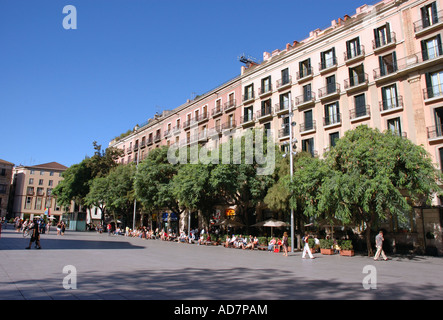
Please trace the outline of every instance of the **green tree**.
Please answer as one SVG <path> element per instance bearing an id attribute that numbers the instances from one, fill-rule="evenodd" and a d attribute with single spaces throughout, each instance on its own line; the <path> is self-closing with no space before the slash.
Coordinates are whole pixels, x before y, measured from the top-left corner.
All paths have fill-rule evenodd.
<path id="1" fill-rule="evenodd" d="M 366 230 L 366 241 L 369 255 L 373 254 L 371 246 L 371 229 L 376 221 L 395 215 L 400 221 L 406 219 L 405 213 L 410 211 L 411 207 L 407 200 L 406 195 L 414 204 L 419 204 L 429 201 L 432 195 L 441 191 L 437 183 L 441 178 L 440 174 L 433 165 L 431 159 L 423 147 L 415 145 L 410 141 L 390 132 L 382 133 L 378 130 L 369 128 L 365 126 L 360 126 L 353 130 L 348 131 L 337 143 L 325 157 L 325 166 L 332 171 L 325 176 L 320 188 L 315 188 L 311 210 L 316 208 L 320 212 L 331 212 L 338 219 L 346 223 L 352 222 L 365 224 Z"/>

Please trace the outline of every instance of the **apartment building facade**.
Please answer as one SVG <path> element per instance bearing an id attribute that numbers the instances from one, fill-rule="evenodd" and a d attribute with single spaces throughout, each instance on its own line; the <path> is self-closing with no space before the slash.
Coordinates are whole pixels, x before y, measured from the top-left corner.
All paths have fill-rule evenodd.
<path id="1" fill-rule="evenodd" d="M 63 180 L 62 173 L 68 168 L 56 162 L 47 163 L 33 166 L 19 166 L 14 168 L 13 173 L 13 203 L 12 216 L 24 219 L 31 219 L 36 216 L 42 216 L 46 214 L 48 217 L 52 216 L 60 220 L 63 213 L 65 213 L 64 208 L 58 205 L 56 199 L 52 194 L 52 190 Z M 70 212 L 71 210 L 66 211 Z"/>
<path id="2" fill-rule="evenodd" d="M 281 143 L 283 148 L 289 139 L 289 113 L 297 124 L 292 131 L 298 142 L 296 149 L 321 157 L 345 132 L 363 124 L 381 131 L 390 130 L 426 149 L 438 169 L 443 170 L 443 51 L 442 47 L 443 27 L 443 0 L 383 0 L 374 5 L 364 5 L 356 9 L 355 14 L 332 21 L 329 28 L 313 30 L 306 39 L 287 44 L 285 48 L 263 53 L 263 62 L 243 66 L 239 77 L 180 107 L 168 114 L 164 114 L 120 141 L 112 141 L 109 145 L 126 149 L 126 156 L 120 160 L 127 164 L 135 159 L 129 155 L 153 134 L 154 140 L 149 146 L 164 145 L 174 143 L 187 144 L 194 135 L 200 140 L 200 132 L 210 128 L 230 129 L 234 122 L 237 131 L 257 127 L 271 130 L 276 142 Z M 414 228 L 432 229 L 441 236 L 442 214 L 439 208 L 442 204 L 437 197 L 434 201 L 435 209 L 425 208 L 426 216 L 418 214 L 410 220 Z M 227 102 L 232 109 L 216 108 Z M 231 105 L 228 98 L 232 92 L 235 103 Z M 176 135 L 167 136 L 176 129 L 180 129 Z M 193 131 L 189 130 L 190 125 L 196 123 Z M 428 240 L 423 238 L 416 241 L 423 243 Z M 217 116 L 224 120 L 216 122 Z"/>
<path id="3" fill-rule="evenodd" d="M 0 218 L 4 218 L 7 214 L 8 206 L 10 191 L 10 187 L 12 179 L 12 175 L 14 164 L 10 162 L 0 159 Z"/>

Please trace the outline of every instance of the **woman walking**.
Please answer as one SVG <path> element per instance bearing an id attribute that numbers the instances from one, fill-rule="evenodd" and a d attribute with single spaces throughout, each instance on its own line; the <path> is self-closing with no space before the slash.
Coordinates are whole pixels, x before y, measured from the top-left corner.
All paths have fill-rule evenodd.
<path id="1" fill-rule="evenodd" d="M 287 232 L 284 232 L 282 240 L 282 243 L 284 254 L 282 255 L 287 256 L 288 256 L 288 248 L 289 244 L 288 240 L 288 236 Z"/>

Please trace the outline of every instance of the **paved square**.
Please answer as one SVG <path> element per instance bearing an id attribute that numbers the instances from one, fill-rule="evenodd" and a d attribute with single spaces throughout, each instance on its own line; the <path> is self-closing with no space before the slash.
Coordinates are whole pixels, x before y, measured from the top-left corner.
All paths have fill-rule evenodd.
<path id="1" fill-rule="evenodd" d="M 83 300 L 99 299 L 104 300 L 223 300 L 336 299 L 440 299 L 443 295 L 443 259 L 436 257 L 414 256 L 396 256 L 388 261 L 375 261 L 367 256 L 342 257 L 338 255 L 330 256 L 315 254 L 316 259 L 302 259 L 300 251 L 285 257 L 281 254 L 226 248 L 219 246 L 202 246 L 119 236 L 110 236 L 93 232 L 68 232 L 63 236 L 57 236 L 55 230 L 41 236 L 42 250 L 25 250 L 29 240 L 13 230 L 10 224 L 7 229 L 2 231 L 0 242 L 0 300 L 26 299 Z M 65 289 L 63 285 L 64 278 L 74 274 L 62 271 L 65 266 L 74 266 L 77 274 L 77 289 Z M 363 280 L 369 275 L 376 276 L 376 289 L 364 289 Z M 376 273 L 362 273 L 366 265 L 375 267 Z"/>

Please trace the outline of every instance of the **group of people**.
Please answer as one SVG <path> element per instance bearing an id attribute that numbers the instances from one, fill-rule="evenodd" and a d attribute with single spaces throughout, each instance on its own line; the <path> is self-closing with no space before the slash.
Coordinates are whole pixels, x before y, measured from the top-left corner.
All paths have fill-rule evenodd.
<path id="1" fill-rule="evenodd" d="M 241 234 L 237 236 L 233 233 L 232 237 L 227 236 L 226 239 L 225 243 L 225 247 L 230 248 L 228 247 L 235 248 L 244 249 L 249 249 L 254 250 L 259 244 L 258 238 L 255 236 L 254 238 L 251 234 L 249 237 L 243 237 Z"/>
<path id="2" fill-rule="evenodd" d="M 282 239 L 273 237 L 269 242 L 267 251 L 268 250 L 270 252 L 274 252 L 278 253 L 282 251 L 284 256 L 288 256 L 289 239 L 288 236 L 287 232 L 284 232 Z"/>

